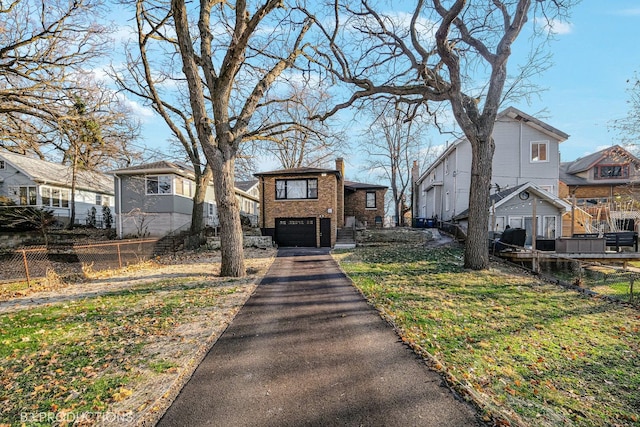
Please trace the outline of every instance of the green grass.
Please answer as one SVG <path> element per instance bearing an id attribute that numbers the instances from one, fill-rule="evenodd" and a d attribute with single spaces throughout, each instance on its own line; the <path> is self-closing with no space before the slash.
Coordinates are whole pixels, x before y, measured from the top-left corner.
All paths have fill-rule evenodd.
<path id="1" fill-rule="evenodd" d="M 0 424 L 19 425 L 21 414 L 56 413 L 95 413 L 106 410 L 111 403 L 121 400 L 132 392 L 126 387 L 146 368 L 160 374 L 176 366 L 171 361 L 163 359 L 155 360 L 144 352 L 145 346 L 154 343 L 154 338 L 166 334 L 197 310 L 217 306 L 223 296 L 237 292 L 238 288 L 234 282 L 219 283 L 204 282 L 191 278 L 160 281 L 124 290 L 11 313 L 0 316 Z M 29 425 L 51 425 L 37 422 Z"/>
<path id="2" fill-rule="evenodd" d="M 582 287 L 592 290 L 602 295 L 606 295 L 622 301 L 636 303 L 640 302 L 640 275 L 636 272 L 618 269 L 602 266 L 591 266 L 579 272 L 574 271 L 570 269 L 566 270 L 554 269 L 544 269 L 542 274 L 559 279 L 567 283 L 574 284 L 578 284 Z M 633 298 L 631 294 L 631 281 L 634 280 Z"/>
<path id="3" fill-rule="evenodd" d="M 397 246 L 360 248 L 336 255 L 343 268 L 366 297 L 397 326 L 404 340 L 418 351 L 429 353 L 436 369 L 442 369 L 452 381 L 482 404 L 488 413 L 503 413 L 513 422 L 536 426 L 574 425 L 579 426 L 640 425 L 640 312 L 598 299 L 589 298 L 555 285 L 544 283 L 515 269 L 497 266 L 489 271 L 476 272 L 462 269 L 462 252 L 449 248 L 428 249 Z"/>

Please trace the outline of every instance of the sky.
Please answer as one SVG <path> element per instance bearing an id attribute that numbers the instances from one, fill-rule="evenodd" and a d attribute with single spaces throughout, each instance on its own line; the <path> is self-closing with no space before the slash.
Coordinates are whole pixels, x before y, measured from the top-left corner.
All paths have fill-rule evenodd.
<path id="1" fill-rule="evenodd" d="M 546 89 L 528 105 L 525 101 L 509 104 L 529 114 L 570 135 L 560 146 L 561 161 L 570 161 L 620 142 L 616 133 L 610 129 L 611 121 L 625 117 L 628 107 L 630 81 L 640 70 L 640 3 L 636 0 L 584 0 L 573 9 L 569 22 L 555 28 L 556 38 L 549 46 L 553 65 L 534 79 L 535 83 Z M 143 121 L 142 142 L 149 150 L 169 154 L 167 141 L 171 135 L 164 122 L 147 109 L 139 109 L 138 113 Z M 434 145 L 444 144 L 454 138 L 433 133 L 429 138 Z M 357 169 L 358 160 L 350 157 L 345 155 L 346 166 Z"/>
<path id="2" fill-rule="evenodd" d="M 539 77 L 539 83 L 548 88 L 533 105 L 513 105 L 523 111 L 532 115 L 543 109 L 548 112 L 544 121 L 571 136 L 560 146 L 562 161 L 570 161 L 620 142 L 617 134 L 609 129 L 613 120 L 622 118 L 627 115 L 630 84 L 626 81 L 633 78 L 636 72 L 640 74 L 640 3 L 636 0 L 614 0 L 604 1 L 584 0 L 573 10 L 570 25 L 558 30 L 557 39 L 551 45 L 554 65 Z"/>

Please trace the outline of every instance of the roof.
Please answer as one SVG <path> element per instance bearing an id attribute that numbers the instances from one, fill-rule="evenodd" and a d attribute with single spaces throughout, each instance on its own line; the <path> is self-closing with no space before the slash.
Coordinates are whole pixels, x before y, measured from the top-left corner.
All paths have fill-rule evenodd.
<path id="1" fill-rule="evenodd" d="M 553 205 L 566 211 L 571 210 L 571 205 L 553 194 L 546 191 L 535 184 L 528 181 L 527 183 L 500 191 L 495 193 L 490 196 L 491 205 L 497 208 L 513 198 L 518 194 L 525 191 L 534 193 L 538 197 L 545 200 Z M 454 217 L 453 219 L 458 220 L 468 218 L 468 208 Z"/>
<path id="2" fill-rule="evenodd" d="M 559 180 L 563 183 L 571 186 L 592 184 L 587 180 L 579 176 L 569 173 L 568 170 L 572 164 L 571 162 L 565 162 L 560 164 L 559 169 Z M 606 185 L 611 185 L 607 180 Z"/>
<path id="3" fill-rule="evenodd" d="M 496 121 L 497 120 L 503 117 L 509 117 L 516 120 L 521 120 L 536 129 L 556 138 L 561 142 L 568 139 L 569 135 L 550 125 L 513 107 L 508 107 L 497 115 Z"/>
<path id="4" fill-rule="evenodd" d="M 341 173 L 340 171 L 332 169 L 327 169 L 307 167 L 297 168 L 283 169 L 271 171 L 255 173 L 254 176 L 258 177 L 263 176 L 290 176 L 299 175 L 320 174 L 325 173 L 329 174 L 333 174 L 339 177 Z"/>
<path id="5" fill-rule="evenodd" d="M 602 160 L 613 154 L 619 155 L 635 163 L 640 164 L 640 160 L 634 156 L 622 147 L 617 144 L 586 156 L 579 158 L 572 162 L 569 162 L 566 172 L 570 174 L 574 174 L 586 171 L 590 169 Z"/>
<path id="6" fill-rule="evenodd" d="M 42 160 L 24 155 L 6 152 L 0 152 L 0 157 L 13 166 L 22 173 L 38 184 L 62 186 L 70 188 L 72 184 L 72 170 L 70 166 L 63 165 Z M 85 171 L 79 170 L 76 174 L 76 188 L 79 190 L 86 190 L 104 194 L 114 195 L 114 190 L 113 177 L 105 173 L 94 171 Z"/>
<path id="7" fill-rule="evenodd" d="M 179 162 L 174 162 L 163 160 L 161 161 L 153 162 L 134 166 L 120 169 L 111 172 L 115 175 L 129 175 L 152 174 L 174 174 L 188 178 L 193 179 L 195 174 L 194 169 L 191 165 L 184 164 Z M 249 194 L 246 192 L 252 187 L 248 184 L 252 182 L 254 186 L 259 180 L 252 180 L 250 181 L 237 181 L 234 183 L 235 193 L 252 200 L 259 201 L 256 197 Z"/>
<path id="8" fill-rule="evenodd" d="M 257 179 L 256 180 L 240 181 L 236 181 L 235 183 L 235 187 L 245 192 L 249 190 L 259 182 Z"/>
<path id="9" fill-rule="evenodd" d="M 352 191 L 363 189 L 369 189 L 373 190 L 378 189 L 388 189 L 388 186 L 376 184 L 372 184 L 356 182 L 352 181 L 345 181 L 344 184 L 345 189 L 354 190 Z"/>
<path id="10" fill-rule="evenodd" d="M 118 169 L 111 172 L 115 175 L 133 175 L 155 173 L 171 173 L 180 175 L 193 177 L 194 171 L 192 166 L 177 162 L 173 162 L 165 160 L 154 162 Z"/>

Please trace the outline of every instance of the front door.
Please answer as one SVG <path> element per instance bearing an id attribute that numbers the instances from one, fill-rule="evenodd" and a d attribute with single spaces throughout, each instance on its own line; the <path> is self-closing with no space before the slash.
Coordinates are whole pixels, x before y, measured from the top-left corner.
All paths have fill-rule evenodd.
<path id="1" fill-rule="evenodd" d="M 320 218 L 320 247 L 331 247 L 331 218 Z"/>

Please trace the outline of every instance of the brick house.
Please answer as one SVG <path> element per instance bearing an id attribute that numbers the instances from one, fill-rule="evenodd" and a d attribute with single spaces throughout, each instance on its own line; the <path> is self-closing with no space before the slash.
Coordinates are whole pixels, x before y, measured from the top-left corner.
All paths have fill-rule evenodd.
<path id="1" fill-rule="evenodd" d="M 619 145 L 615 145 L 570 162 L 560 163 L 559 184 L 559 196 L 574 201 L 577 207 L 589 213 L 594 218 L 595 226 L 603 231 L 614 230 L 618 228 L 633 230 L 640 219 L 638 202 L 640 198 L 640 160 Z"/>
<path id="2" fill-rule="evenodd" d="M 344 197 L 345 225 L 350 226 L 356 225 L 373 226 L 382 226 L 385 214 L 385 196 L 388 187 L 380 185 L 369 184 L 350 181 L 345 181 L 344 186 Z"/>
<path id="3" fill-rule="evenodd" d="M 271 236 L 279 246 L 333 247 L 336 242 L 338 229 L 343 228 L 348 217 L 351 227 L 358 221 L 363 220 L 368 222 L 368 218 L 384 217 L 384 194 L 386 187 L 344 181 L 344 160 L 338 157 L 335 169 L 312 168 L 308 167 L 262 172 L 254 175 L 259 179 L 260 201 L 260 226 L 263 235 Z"/>

